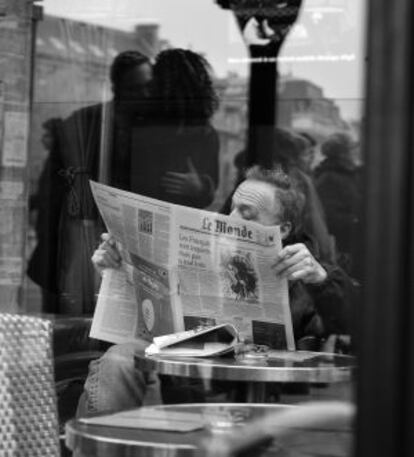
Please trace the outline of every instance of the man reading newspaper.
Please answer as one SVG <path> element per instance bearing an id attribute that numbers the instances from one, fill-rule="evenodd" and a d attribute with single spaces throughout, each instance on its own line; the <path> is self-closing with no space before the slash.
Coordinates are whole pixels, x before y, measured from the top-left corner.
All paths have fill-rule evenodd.
<path id="1" fill-rule="evenodd" d="M 336 265 L 327 265 L 318 261 L 316 252 L 311 240 L 301 231 L 301 221 L 304 198 L 287 175 L 278 170 L 274 171 L 254 167 L 247 172 L 246 180 L 239 185 L 233 196 L 231 217 L 258 222 L 265 226 L 279 225 L 283 242 L 283 249 L 276 254 L 272 268 L 275 276 L 286 278 L 289 282 L 289 299 L 295 340 L 299 348 L 302 340 L 307 337 L 323 338 L 332 333 L 349 333 L 348 322 L 348 291 L 350 281 L 346 274 Z M 91 363 L 89 373 L 78 409 L 79 414 L 86 415 L 107 410 L 120 410 L 140 406 L 144 403 L 160 402 L 158 378 L 155 373 L 143 373 L 134 366 L 134 355 L 144 352 L 149 343 L 143 340 L 137 342 L 114 345 L 99 359 Z M 120 268 L 121 257 L 113 240 L 108 234 L 104 234 L 100 245 L 92 257 L 93 263 L 101 272 L 108 268 Z"/>

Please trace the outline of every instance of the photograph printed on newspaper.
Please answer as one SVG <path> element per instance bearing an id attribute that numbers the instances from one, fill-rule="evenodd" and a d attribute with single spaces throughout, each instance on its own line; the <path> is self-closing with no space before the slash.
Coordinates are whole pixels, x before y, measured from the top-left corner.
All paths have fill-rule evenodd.
<path id="1" fill-rule="evenodd" d="M 91 331 L 91 337 L 115 343 L 129 342 L 138 339 L 152 341 L 153 337 L 194 328 L 203 325 L 233 324 L 242 338 L 277 349 L 295 349 L 289 303 L 287 279 L 277 278 L 272 269 L 276 254 L 282 248 L 279 226 L 268 227 L 252 222 L 233 218 L 208 211 L 179 206 L 117 189 L 106 185 L 91 182 L 92 192 L 108 231 L 115 239 L 122 256 L 122 266 L 118 269 L 108 269 L 104 271 Z"/>

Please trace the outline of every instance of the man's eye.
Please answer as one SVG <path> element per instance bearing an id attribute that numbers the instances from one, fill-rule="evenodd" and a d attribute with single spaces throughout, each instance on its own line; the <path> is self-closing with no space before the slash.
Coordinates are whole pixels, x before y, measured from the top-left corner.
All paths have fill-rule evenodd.
<path id="1" fill-rule="evenodd" d="M 243 218 L 246 220 L 255 220 L 255 213 L 253 211 L 249 210 L 245 210 L 243 213 Z"/>

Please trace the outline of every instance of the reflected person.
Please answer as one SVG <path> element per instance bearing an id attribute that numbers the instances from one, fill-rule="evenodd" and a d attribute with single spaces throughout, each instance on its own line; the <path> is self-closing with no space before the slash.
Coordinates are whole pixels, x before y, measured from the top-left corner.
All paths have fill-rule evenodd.
<path id="1" fill-rule="evenodd" d="M 274 147 L 273 156 L 273 167 L 281 166 L 284 172 L 286 172 L 296 184 L 305 197 L 305 204 L 303 218 L 303 223 L 306 233 L 314 239 L 315 243 L 314 252 L 317 257 L 328 262 L 336 262 L 336 258 L 335 241 L 328 229 L 323 208 L 315 185 L 311 176 L 303 171 L 301 159 L 308 146 L 308 142 L 303 136 L 283 128 L 275 128 L 273 134 L 273 143 Z"/>
<path id="2" fill-rule="evenodd" d="M 59 223 L 62 199 L 65 191 L 64 183 L 55 170 L 60 168 L 59 155 L 59 134 L 63 120 L 59 118 L 51 118 L 42 123 L 43 131 L 41 142 L 48 154 L 39 177 L 36 190 L 30 197 L 29 205 L 31 214 L 35 214 L 34 228 L 36 235 L 36 245 L 28 262 L 27 275 L 41 288 L 42 300 L 42 313 L 55 313 L 59 310 L 58 282 L 58 266 L 57 262 L 58 252 Z"/>
<path id="3" fill-rule="evenodd" d="M 218 105 L 218 99 L 214 89 L 211 74 L 211 68 L 207 60 L 199 54 L 187 49 L 174 48 L 163 51 L 157 55 L 153 68 L 153 78 L 151 84 L 146 118 L 135 127 L 132 137 L 131 178 L 131 191 L 150 197 L 186 206 L 201 208 L 208 206 L 213 200 L 218 183 L 219 167 L 218 161 L 219 145 L 218 134 L 211 124 L 211 119 Z"/>
<path id="4" fill-rule="evenodd" d="M 54 265 L 56 284 L 50 285 L 57 295 L 55 313 L 88 314 L 94 311 L 96 288 L 98 279 L 89 261 L 103 228 L 90 190 L 89 179 L 98 180 L 127 190 L 129 185 L 129 149 L 132 119 L 136 120 L 141 114 L 142 101 L 147 95 L 149 82 L 152 76 L 151 65 L 147 57 L 136 51 L 127 51 L 118 55 L 114 60 L 110 69 L 113 99 L 105 103 L 100 103 L 77 110 L 59 124 L 58 147 L 54 149 L 53 160 L 47 162 L 53 166 L 49 171 L 52 180 L 49 192 L 56 197 L 58 190 L 63 189 L 56 204 L 58 214 L 43 215 L 57 221 L 48 227 L 52 230 L 44 235 L 54 244 L 54 248 L 44 249 L 39 254 L 46 264 Z M 55 257 L 46 260 L 49 255 Z"/>
<path id="5" fill-rule="evenodd" d="M 349 287 L 349 278 L 341 269 L 334 265 L 318 262 L 312 253 L 312 242 L 301 230 L 301 217 L 303 206 L 303 197 L 288 176 L 279 170 L 264 170 L 256 167 L 248 171 L 245 181 L 239 185 L 233 196 L 231 217 L 253 221 L 266 226 L 279 225 L 283 241 L 283 248 L 275 257 L 273 268 L 274 274 L 289 281 L 289 292 L 294 336 L 299 348 L 303 338 L 310 336 L 322 338 L 334 333 L 349 333 L 347 292 Z M 78 411 L 81 416 L 107 410 L 118 410 L 141 406 L 145 400 L 145 394 L 149 392 L 154 401 L 154 394 L 159 392 L 155 373 L 143 373 L 134 366 L 134 355 L 143 353 L 149 342 L 143 341 L 112 346 L 101 358 L 91 363 L 89 373 Z M 101 271 L 107 268 L 120 268 L 121 260 L 113 239 L 107 234 L 103 234 L 102 243 L 91 258 L 95 266 Z M 161 401 L 158 394 L 155 401 Z"/>
<path id="6" fill-rule="evenodd" d="M 353 243 L 356 239 L 360 227 L 358 214 L 362 198 L 360 171 L 354 160 L 352 150 L 355 144 L 349 135 L 342 133 L 334 133 L 321 144 L 321 149 L 324 159 L 314 171 L 316 186 L 324 208 L 329 229 L 336 239 L 340 263 L 350 274 L 353 270 L 352 257 Z"/>

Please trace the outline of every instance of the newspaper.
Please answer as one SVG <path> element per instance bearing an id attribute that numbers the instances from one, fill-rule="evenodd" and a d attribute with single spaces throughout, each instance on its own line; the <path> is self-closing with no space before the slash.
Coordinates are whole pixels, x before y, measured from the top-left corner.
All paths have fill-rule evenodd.
<path id="1" fill-rule="evenodd" d="M 91 331 L 91 337 L 115 343 L 131 342 L 140 339 L 151 341 L 157 336 L 182 331 L 201 326 L 231 323 L 236 327 L 241 338 L 252 340 L 258 344 L 266 344 L 273 348 L 294 350 L 294 342 L 289 304 L 287 280 L 276 277 L 271 267 L 277 253 L 282 248 L 279 226 L 265 227 L 256 223 L 237 219 L 203 210 L 184 207 L 145 197 L 91 181 L 92 191 L 100 212 L 109 232 L 115 240 L 122 257 L 121 268 L 104 271 Z"/>
<path id="2" fill-rule="evenodd" d="M 150 355 L 168 355 L 190 357 L 214 357 L 226 354 L 235 351 L 239 345 L 238 332 L 236 328 L 230 324 L 220 324 L 216 326 L 194 329 L 153 338 L 153 343 L 145 349 L 145 354 Z"/>

